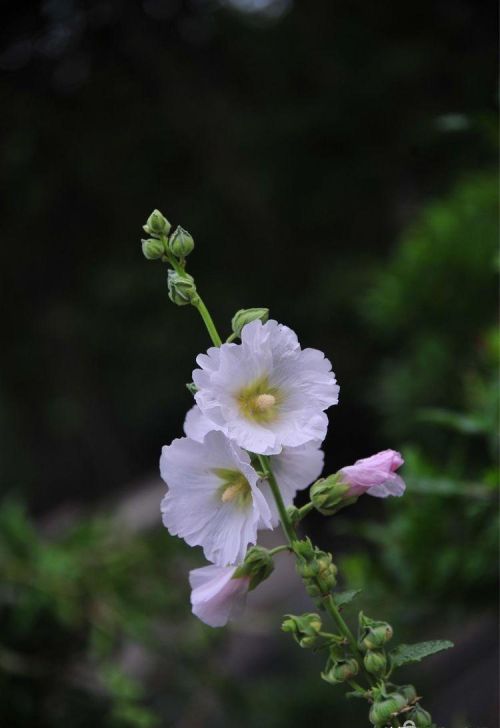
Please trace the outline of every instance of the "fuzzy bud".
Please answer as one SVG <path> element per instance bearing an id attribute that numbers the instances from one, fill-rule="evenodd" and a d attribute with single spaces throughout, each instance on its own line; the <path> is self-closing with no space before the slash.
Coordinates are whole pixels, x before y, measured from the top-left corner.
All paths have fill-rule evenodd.
<path id="1" fill-rule="evenodd" d="M 366 653 L 364 660 L 364 666 L 368 672 L 374 675 L 380 675 L 385 673 L 387 665 L 387 658 L 384 652 L 375 650 L 371 650 Z"/>
<path id="2" fill-rule="evenodd" d="M 373 620 L 367 617 L 361 612 L 359 616 L 359 620 L 361 631 L 360 644 L 363 649 L 368 650 L 375 650 L 381 647 L 393 637 L 393 628 L 386 622 Z"/>
<path id="3" fill-rule="evenodd" d="M 251 308 L 249 309 L 241 309 L 232 317 L 232 331 L 236 336 L 240 336 L 242 330 L 245 325 L 255 320 L 259 320 L 264 323 L 268 320 L 269 314 L 269 309 L 265 308 Z"/>
<path id="4" fill-rule="evenodd" d="M 281 627 L 283 631 L 292 633 L 295 640 L 301 647 L 308 648 L 313 646 L 321 629 L 322 625 L 321 619 L 319 615 L 314 613 L 307 613 L 299 616 L 291 615 L 286 615 L 287 618 L 284 620 Z"/>
<path id="5" fill-rule="evenodd" d="M 159 210 L 155 209 L 148 218 L 146 223 L 143 227 L 146 233 L 157 237 L 162 236 L 167 236 L 171 228 L 170 222 L 165 218 Z"/>
<path id="6" fill-rule="evenodd" d="M 350 657 L 349 659 L 337 660 L 326 672 L 321 674 L 321 677 L 327 682 L 331 684 L 338 684 L 352 679 L 358 674 L 359 668 L 357 661 Z"/>
<path id="7" fill-rule="evenodd" d="M 168 274 L 168 287 L 169 297 L 175 304 L 180 306 L 187 305 L 194 302 L 197 297 L 196 288 L 193 277 L 186 273 L 181 276 L 173 270 L 169 269 Z"/>
<path id="8" fill-rule="evenodd" d="M 320 479 L 311 486 L 310 493 L 311 500 L 315 508 L 324 515 L 332 515 L 345 498 L 350 489 L 348 485 L 341 483 L 337 475 L 332 475 L 324 479 Z"/>
<path id="9" fill-rule="evenodd" d="M 383 726 L 394 716 L 398 714 L 406 705 L 406 699 L 404 696 L 397 693 L 392 693 L 389 697 L 383 698 L 374 702 L 370 709 L 369 715 L 369 719 L 372 724 L 378 727 Z"/>
<path id="10" fill-rule="evenodd" d="M 153 238 L 148 239 L 144 239 L 141 241 L 142 247 L 142 252 L 145 258 L 149 260 L 156 260 L 161 258 L 165 253 L 164 245 L 161 240 Z"/>
<path id="11" fill-rule="evenodd" d="M 194 240 L 190 234 L 180 226 L 178 226 L 172 235 L 169 240 L 169 249 L 173 255 L 174 255 L 178 258 L 183 258 L 190 254 L 194 248 Z"/>
<path id="12" fill-rule="evenodd" d="M 420 706 L 418 705 L 404 717 L 408 717 L 408 721 L 412 721 L 416 728 L 431 728 L 432 724 L 432 718 L 430 714 Z"/>
<path id="13" fill-rule="evenodd" d="M 254 546 L 248 550 L 243 563 L 238 567 L 234 573 L 233 578 L 250 577 L 249 590 L 254 589 L 272 573 L 274 566 L 272 557 L 267 549 L 258 546 Z"/>

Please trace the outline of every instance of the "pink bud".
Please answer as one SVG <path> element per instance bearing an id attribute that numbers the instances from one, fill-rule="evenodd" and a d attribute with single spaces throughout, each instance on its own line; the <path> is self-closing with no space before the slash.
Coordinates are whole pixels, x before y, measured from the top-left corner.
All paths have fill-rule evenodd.
<path id="1" fill-rule="evenodd" d="M 405 462 L 399 452 L 389 449 L 380 452 L 370 457 L 358 460 L 352 465 L 342 468 L 339 472 L 341 482 L 351 487 L 346 497 L 356 497 L 366 492 L 376 497 L 401 496 L 404 492 L 406 487 L 402 478 L 394 472 Z"/>

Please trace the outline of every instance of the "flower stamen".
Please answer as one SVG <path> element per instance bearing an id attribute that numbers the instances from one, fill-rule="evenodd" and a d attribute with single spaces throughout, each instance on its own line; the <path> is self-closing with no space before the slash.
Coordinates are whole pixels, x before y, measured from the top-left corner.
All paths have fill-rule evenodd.
<path id="1" fill-rule="evenodd" d="M 257 396 L 254 401 L 254 405 L 255 409 L 262 413 L 267 411 L 271 409 L 276 403 L 276 398 L 273 394 L 267 393 L 262 393 Z"/>

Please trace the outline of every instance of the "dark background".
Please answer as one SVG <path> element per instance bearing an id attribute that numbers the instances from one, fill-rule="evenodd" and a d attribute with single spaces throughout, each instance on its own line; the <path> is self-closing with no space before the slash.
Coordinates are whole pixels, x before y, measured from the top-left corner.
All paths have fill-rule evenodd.
<path id="1" fill-rule="evenodd" d="M 429 677 L 426 695 L 443 726 L 494 726 L 496 554 L 495 465 L 497 343 L 495 339 L 496 275 L 496 6 L 491 2 L 448 0 L 412 3 L 161 0 L 49 0 L 3 4 L 0 35 L 2 304 L 4 323 L 0 387 L 1 486 L 4 499 L 2 565 L 6 575 L 4 680 L 0 716 L 6 727 L 80 725 L 226 726 L 243 707 L 242 726 L 301 726 L 313 716 L 325 726 L 335 710 L 341 725 L 359 725 L 358 706 L 346 706 L 339 692 L 320 684 L 309 654 L 302 659 L 295 678 L 287 676 L 287 663 L 300 659 L 279 636 L 279 611 L 262 634 L 258 659 L 245 667 L 239 630 L 213 636 L 188 617 L 184 580 L 190 554 L 163 531 L 150 530 L 163 489 L 154 481 L 160 446 L 178 435 L 191 397 L 185 388 L 197 353 L 208 347 L 207 337 L 194 309 L 176 309 L 167 298 L 165 269 L 141 258 L 141 226 L 154 206 L 193 234 L 196 245 L 188 266 L 223 333 L 230 334 L 230 316 L 240 307 L 269 306 L 273 317 L 295 329 L 303 345 L 321 348 L 332 360 L 342 391 L 326 443 L 327 472 L 388 446 L 402 450 L 407 460 L 405 475 L 415 494 L 396 503 L 362 502 L 335 527 L 313 516 L 308 532 L 341 555 L 347 584 L 373 583 L 369 606 L 389 611 L 406 640 L 448 636 L 459 644 L 454 655 L 435 665 L 441 681 Z M 158 659 L 148 638 L 152 585 L 158 589 L 154 624 L 176 617 L 187 636 Z M 96 521 L 146 502 L 146 531 L 135 516 L 126 548 L 108 544 L 113 525 L 93 532 Z M 60 685 L 68 666 L 98 675 L 97 683 Z M 121 652 L 139 645 L 147 668 L 130 667 Z M 104 627 L 95 616 L 95 602 L 119 605 Z M 304 684 L 284 706 L 275 697 L 294 680 Z M 140 629 L 127 637 L 133 592 Z M 40 671 L 13 669 L 36 651 Z M 94 623 L 111 638 L 94 653 Z M 120 547 L 122 565 L 100 561 Z M 201 691 L 201 698 L 188 710 L 182 696 Z M 176 675 L 167 688 L 160 678 L 171 669 Z M 138 588 L 133 572 L 143 572 L 147 585 Z"/>

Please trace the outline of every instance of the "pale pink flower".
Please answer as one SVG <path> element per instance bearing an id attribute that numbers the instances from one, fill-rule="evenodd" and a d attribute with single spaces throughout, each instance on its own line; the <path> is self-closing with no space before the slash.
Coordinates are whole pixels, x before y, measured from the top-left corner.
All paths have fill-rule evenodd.
<path id="1" fill-rule="evenodd" d="M 340 482 L 349 485 L 350 489 L 345 497 L 356 497 L 365 493 L 376 497 L 401 496 L 404 492 L 406 487 L 403 479 L 395 472 L 404 462 L 400 452 L 389 449 L 380 452 L 370 457 L 358 460 L 352 465 L 342 468 L 339 472 Z"/>
<path id="2" fill-rule="evenodd" d="M 204 416 L 241 447 L 251 452 L 268 455 L 279 454 L 284 447 L 296 447 L 312 441 L 322 441 L 326 434 L 328 422 L 325 410 L 338 402 L 339 389 L 330 363 L 320 351 L 313 349 L 301 349 L 295 333 L 289 328 L 271 320 L 263 324 L 259 319 L 242 327 L 241 344 L 226 343 L 219 347 L 213 347 L 196 358 L 200 368 L 193 371 L 193 380 L 197 388 L 195 399 Z"/>
<path id="3" fill-rule="evenodd" d="M 192 611 L 200 620 L 212 627 L 220 627 L 225 625 L 230 619 L 234 619 L 240 616 L 244 609 L 250 581 L 250 576 L 245 576 L 237 578 L 232 578 L 237 567 L 223 567 L 211 565 L 190 571 L 189 579 L 192 590 L 191 597 Z"/>
<path id="4" fill-rule="evenodd" d="M 297 492 L 306 488 L 319 477 L 323 468 L 324 456 L 320 441 L 311 441 L 296 447 L 284 447 L 280 454 L 270 456 L 270 464 L 279 486 L 284 503 L 287 508 L 292 505 Z M 184 424 L 184 430 L 187 437 L 202 443 L 206 435 L 213 430 L 221 430 L 221 428 L 213 423 L 203 414 L 198 406 L 194 405 L 187 413 Z M 263 495 L 269 507 L 271 514 L 271 527 L 279 525 L 279 516 L 275 500 L 273 496 L 268 481 L 260 479 L 257 484 Z M 262 520 L 259 524 L 259 528 L 268 528 L 269 524 Z M 258 462 L 254 462 L 255 467 L 259 467 Z"/>

